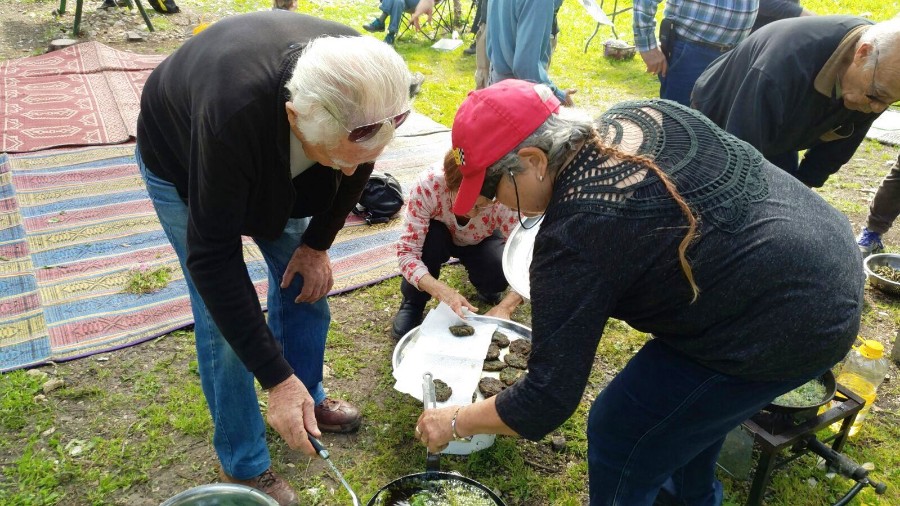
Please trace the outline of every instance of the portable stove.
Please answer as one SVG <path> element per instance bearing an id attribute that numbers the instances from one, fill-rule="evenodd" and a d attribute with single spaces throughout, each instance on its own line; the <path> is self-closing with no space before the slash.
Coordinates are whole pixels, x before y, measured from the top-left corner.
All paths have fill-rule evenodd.
<path id="1" fill-rule="evenodd" d="M 872 486 L 879 495 L 885 492 L 886 485 L 869 479 L 866 470 L 840 452 L 846 442 L 850 429 L 865 401 L 848 389 L 837 383 L 835 401 L 826 411 L 819 413 L 817 408 L 791 413 L 782 413 L 763 410 L 742 424 L 744 429 L 751 433 L 761 452 L 753 478 L 746 506 L 756 506 L 760 505 L 774 470 L 787 464 L 809 452 L 813 452 L 823 458 L 831 469 L 841 475 L 857 482 L 834 506 L 846 505 L 863 487 Z M 816 432 L 841 420 L 840 430 L 834 435 L 820 441 L 816 436 Z M 790 448 L 791 456 L 779 459 L 778 455 L 784 448 Z M 831 447 L 826 446 L 830 441 Z"/>

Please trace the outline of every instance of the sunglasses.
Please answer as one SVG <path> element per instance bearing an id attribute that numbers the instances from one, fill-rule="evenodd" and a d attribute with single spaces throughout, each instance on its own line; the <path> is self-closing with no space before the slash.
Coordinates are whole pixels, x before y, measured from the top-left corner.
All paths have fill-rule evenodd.
<path id="1" fill-rule="evenodd" d="M 390 122 L 395 129 L 401 126 L 409 116 L 412 111 L 408 109 L 406 111 L 394 116 L 386 118 L 370 124 L 364 125 L 351 129 L 349 129 L 340 124 L 348 133 L 348 139 L 350 142 L 359 143 L 370 139 L 379 132 L 383 125 Z M 331 111 L 327 111 L 336 119 L 337 119 Z"/>

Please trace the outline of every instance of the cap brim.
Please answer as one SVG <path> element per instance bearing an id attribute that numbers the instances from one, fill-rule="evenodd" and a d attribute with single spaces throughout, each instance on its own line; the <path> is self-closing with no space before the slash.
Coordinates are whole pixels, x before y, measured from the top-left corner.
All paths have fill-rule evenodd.
<path id="1" fill-rule="evenodd" d="M 479 196 L 484 182 L 485 174 L 485 169 L 470 176 L 463 178 L 454 203 L 452 209 L 453 213 L 460 216 L 467 214 L 473 207 Z"/>

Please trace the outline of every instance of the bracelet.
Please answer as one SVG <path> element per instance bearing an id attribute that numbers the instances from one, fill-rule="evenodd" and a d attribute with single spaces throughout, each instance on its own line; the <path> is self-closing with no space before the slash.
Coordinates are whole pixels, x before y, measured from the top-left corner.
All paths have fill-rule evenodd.
<path id="1" fill-rule="evenodd" d="M 451 421 L 452 434 L 455 441 L 466 442 L 470 442 L 473 436 L 463 437 L 459 436 L 456 426 L 458 415 L 463 406 L 459 406 L 455 412 Z"/>

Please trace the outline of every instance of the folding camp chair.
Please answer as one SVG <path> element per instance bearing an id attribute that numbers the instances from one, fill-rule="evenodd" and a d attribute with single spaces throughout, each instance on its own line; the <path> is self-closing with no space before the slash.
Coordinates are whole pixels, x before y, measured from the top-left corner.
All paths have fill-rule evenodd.
<path id="1" fill-rule="evenodd" d="M 472 0 L 468 8 L 464 14 L 461 4 L 462 0 L 436 0 L 433 11 L 430 26 L 423 25 L 421 33 L 429 40 L 433 42 L 445 35 L 449 36 L 456 30 L 461 37 L 468 30 L 469 20 L 476 2 Z M 401 29 L 398 34 L 398 38 L 411 29 L 410 16 L 413 12 L 405 12 L 401 25 Z"/>
<path id="2" fill-rule="evenodd" d="M 83 0 L 75 0 L 76 4 L 75 9 L 75 17 L 72 35 L 76 39 L 79 35 L 79 30 L 83 7 Z M 155 31 L 148 16 L 140 0 L 126 0 L 130 6 L 132 1 L 136 4 L 140 13 L 144 20 L 147 27 L 150 32 Z M 66 0 L 60 0 L 60 6 L 57 12 L 60 16 L 65 13 L 66 5 Z"/>

